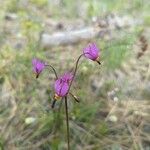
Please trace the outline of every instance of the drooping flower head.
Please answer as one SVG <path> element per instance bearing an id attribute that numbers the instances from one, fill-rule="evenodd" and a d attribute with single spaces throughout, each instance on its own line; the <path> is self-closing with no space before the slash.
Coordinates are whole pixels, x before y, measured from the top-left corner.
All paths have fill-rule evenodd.
<path id="1" fill-rule="evenodd" d="M 55 82 L 54 86 L 55 94 L 54 99 L 56 99 L 56 100 L 60 98 L 61 97 L 63 97 L 67 95 L 69 91 L 67 90 L 69 90 L 69 86 L 70 82 L 73 78 L 73 77 L 72 73 L 68 72 L 70 73 L 66 73 L 62 76 L 58 78 Z"/>
<path id="2" fill-rule="evenodd" d="M 87 58 L 97 62 L 100 64 L 99 59 L 98 61 L 99 57 L 99 51 L 100 51 L 98 47 L 97 47 L 95 43 L 90 43 L 88 46 L 83 49 L 84 56 Z"/>
<path id="3" fill-rule="evenodd" d="M 40 73 L 42 72 L 45 67 L 45 63 L 38 59 L 34 58 L 33 60 L 32 58 L 33 72 L 36 74 L 36 78 L 38 78 Z"/>

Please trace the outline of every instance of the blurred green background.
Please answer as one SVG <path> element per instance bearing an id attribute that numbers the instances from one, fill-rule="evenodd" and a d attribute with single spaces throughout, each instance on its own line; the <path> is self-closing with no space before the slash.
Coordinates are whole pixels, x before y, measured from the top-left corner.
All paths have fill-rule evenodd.
<path id="1" fill-rule="evenodd" d="M 37 57 L 55 66 L 56 70 L 60 74 L 74 67 L 75 61 L 82 52 L 82 49 L 91 41 L 97 43 L 101 51 L 101 66 L 89 60 L 83 59 L 80 64 L 79 70 L 71 91 L 79 97 L 81 103 L 77 103 L 69 96 L 69 112 L 71 139 L 71 150 L 150 150 L 150 57 L 149 43 L 150 39 L 150 1 L 148 0 L 48 0 L 0 0 L 0 150 L 64 150 L 67 148 L 66 139 L 66 129 L 64 107 L 64 102 L 60 110 L 61 101 L 58 101 L 54 110 L 51 109 L 51 105 L 53 94 L 54 75 L 47 70 L 41 74 L 40 78 L 36 80 L 32 70 L 32 66 L 31 62 L 32 58 Z M 51 36 L 57 33 L 71 33 L 75 31 L 79 31 L 79 38 L 79 42 L 55 45 L 44 46 L 42 38 L 44 33 Z M 87 40 L 80 38 L 82 35 L 82 29 L 86 29 L 89 27 L 94 28 L 97 33 L 93 38 L 89 34 Z"/>

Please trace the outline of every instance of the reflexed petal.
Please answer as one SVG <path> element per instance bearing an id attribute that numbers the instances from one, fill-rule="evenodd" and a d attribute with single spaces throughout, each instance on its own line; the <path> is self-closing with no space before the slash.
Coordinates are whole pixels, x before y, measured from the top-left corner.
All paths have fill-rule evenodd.
<path id="1" fill-rule="evenodd" d="M 44 62 L 41 61 L 35 58 L 33 59 L 32 60 L 33 70 L 36 74 L 40 74 L 45 67 L 45 66 Z"/>
<path id="2" fill-rule="evenodd" d="M 32 59 L 33 71 L 36 73 L 37 70 L 36 69 L 37 59 L 33 58 L 35 59 Z"/>
<path id="3" fill-rule="evenodd" d="M 63 75 L 59 77 L 60 78 L 56 80 L 54 86 L 55 92 L 58 96 L 62 97 L 66 96 L 67 92 L 68 94 L 69 87 L 69 83 L 73 78 L 73 74 L 71 72 L 67 72 L 69 73 L 66 73 Z"/>
<path id="4" fill-rule="evenodd" d="M 32 64 L 33 66 L 36 65 L 37 61 L 37 59 L 35 58 L 33 59 L 32 60 Z"/>
<path id="5" fill-rule="evenodd" d="M 92 45 L 91 43 L 91 48 L 92 54 L 94 57 L 98 57 L 99 51 L 99 50 L 95 43 L 93 43 Z"/>
<path id="6" fill-rule="evenodd" d="M 39 61 L 36 66 L 36 67 L 38 71 L 39 74 L 45 67 L 44 63 L 43 63 Z"/>
<path id="7" fill-rule="evenodd" d="M 73 74 L 70 72 L 66 73 L 61 77 L 66 81 L 71 81 L 73 77 Z"/>
<path id="8" fill-rule="evenodd" d="M 55 92 L 56 94 L 61 97 L 65 96 L 67 94 L 69 87 L 68 83 L 63 81 L 62 79 L 59 79 L 55 81 L 55 86 L 54 84 Z"/>
<path id="9" fill-rule="evenodd" d="M 66 96 L 67 92 L 68 94 L 69 85 L 65 82 L 63 82 L 62 86 L 59 92 L 59 95 L 63 97 Z"/>
<path id="10" fill-rule="evenodd" d="M 99 50 L 95 43 L 90 43 L 88 46 L 83 49 L 83 52 L 85 56 L 86 57 L 92 60 L 96 60 L 98 58 L 99 54 Z"/>
<path id="11" fill-rule="evenodd" d="M 56 93 L 59 93 L 59 91 L 61 87 L 61 82 L 62 84 L 61 79 L 59 79 L 55 81 L 54 88 Z"/>

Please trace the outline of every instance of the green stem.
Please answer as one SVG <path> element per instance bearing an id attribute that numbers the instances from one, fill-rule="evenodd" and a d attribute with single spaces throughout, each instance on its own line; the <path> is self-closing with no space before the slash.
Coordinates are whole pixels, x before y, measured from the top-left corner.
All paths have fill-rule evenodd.
<path id="1" fill-rule="evenodd" d="M 56 71 L 54 67 L 51 65 L 46 64 L 45 66 L 50 67 L 53 71 L 55 75 L 55 78 L 58 79 L 58 76 Z"/>
<path id="2" fill-rule="evenodd" d="M 76 74 L 78 67 L 79 61 L 84 54 L 81 54 L 78 58 L 76 62 L 75 71 L 74 69 L 73 77 L 71 81 L 69 87 L 68 92 L 68 94 L 72 85 L 72 83 L 76 75 Z"/>
<path id="3" fill-rule="evenodd" d="M 70 89 L 72 85 L 72 83 L 76 75 L 79 63 L 80 60 L 82 56 L 84 56 L 86 54 L 91 54 L 89 53 L 85 53 L 81 54 L 78 58 L 76 62 L 76 65 L 74 70 L 73 77 L 71 81 L 69 86 L 68 93 L 70 92 Z M 96 61 L 100 66 L 101 64 L 97 59 Z"/>
<path id="4" fill-rule="evenodd" d="M 67 140 L 68 150 L 70 150 L 70 136 L 69 127 L 69 123 L 68 110 L 67 97 L 66 95 L 65 97 L 65 108 L 66 114 L 66 118 L 67 132 Z"/>
<path id="5" fill-rule="evenodd" d="M 56 81 L 58 78 L 58 76 L 56 70 L 52 65 L 47 64 L 44 66 L 49 67 L 53 70 L 53 71 L 55 75 Z M 57 100 L 53 100 L 51 107 L 54 108 L 56 101 Z"/>

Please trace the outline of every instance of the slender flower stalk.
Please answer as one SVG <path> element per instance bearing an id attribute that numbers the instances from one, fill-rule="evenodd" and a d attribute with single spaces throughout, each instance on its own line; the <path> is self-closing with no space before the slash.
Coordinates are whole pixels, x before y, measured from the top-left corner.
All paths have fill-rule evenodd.
<path id="1" fill-rule="evenodd" d="M 70 150 L 70 139 L 69 124 L 68 110 L 67 99 L 67 95 L 69 92 L 69 86 L 70 80 L 71 82 L 73 77 L 72 73 L 68 72 L 70 73 L 66 73 L 58 78 L 55 82 L 54 86 L 55 92 L 54 100 L 55 100 L 52 106 L 53 107 L 56 101 L 57 100 L 61 98 L 64 98 L 65 100 L 65 106 L 66 118 L 67 134 L 67 140 L 68 150 Z"/>
<path id="2" fill-rule="evenodd" d="M 67 94 L 65 97 L 65 104 L 66 118 L 67 132 L 67 140 L 68 150 L 70 150 L 70 136 L 69 123 L 68 109 L 67 100 Z M 76 74 L 79 62 L 80 58 L 85 54 L 81 54 L 78 59 L 77 59 L 75 68 L 72 78 L 70 82 L 70 84 L 68 88 L 68 93 L 69 93 L 71 86 Z M 73 94 L 70 95 L 75 96 Z"/>
<path id="3" fill-rule="evenodd" d="M 79 62 L 82 56 L 85 56 L 87 58 L 97 62 L 99 65 L 101 64 L 99 60 L 99 49 L 96 45 L 95 43 L 90 43 L 88 46 L 83 49 L 83 54 L 81 54 L 78 58 L 76 62 L 76 64 L 72 79 L 70 83 L 69 90 L 68 90 L 69 92 L 72 85 L 72 83 L 76 75 L 76 74 L 78 67 Z"/>
<path id="4" fill-rule="evenodd" d="M 47 64 L 44 66 L 49 67 L 53 70 L 53 71 L 55 75 L 56 81 L 58 78 L 58 76 L 56 70 L 52 65 Z M 56 101 L 54 98 L 51 106 L 53 108 L 54 108 Z M 60 105 L 60 107 L 61 107 L 61 106 Z"/>
<path id="5" fill-rule="evenodd" d="M 55 75 L 55 78 L 58 79 L 58 76 L 56 71 L 54 67 L 51 65 L 46 64 L 45 66 L 48 67 L 50 67 L 53 71 Z"/>
<path id="6" fill-rule="evenodd" d="M 65 97 L 65 103 L 66 117 L 67 131 L 67 136 L 68 146 L 68 150 L 70 150 L 70 138 L 69 123 L 68 113 L 67 98 L 67 94 Z M 74 71 L 73 76 L 70 83 L 68 90 L 68 94 L 69 92 L 71 87 L 74 79 L 76 75 L 78 67 L 79 62 L 83 55 L 84 56 L 86 55 L 84 54 L 89 54 L 89 52 L 85 52 L 79 56 L 76 62 L 75 68 Z M 78 103 L 80 101 L 77 101 L 76 97 L 74 97 L 74 96 L 71 92 L 72 97 L 73 96 Z M 100 64 L 101 63 L 97 60 L 94 61 L 96 61 Z M 97 57 L 96 60 L 98 57 L 97 55 Z"/>
<path id="7" fill-rule="evenodd" d="M 70 83 L 68 91 L 70 91 L 70 89 L 72 85 L 72 83 L 76 75 L 78 67 L 79 62 L 82 56 L 84 56 L 84 54 L 81 54 L 78 58 L 76 62 L 75 68 L 74 71 L 72 79 Z"/>
<path id="8" fill-rule="evenodd" d="M 66 118 L 67 132 L 67 142 L 68 150 L 70 150 L 70 136 L 69 123 L 68 109 L 67 98 L 67 96 L 65 96 L 65 106 Z"/>
<path id="9" fill-rule="evenodd" d="M 56 80 L 58 79 L 58 76 L 56 70 L 52 65 L 46 64 L 45 63 L 45 67 L 48 67 L 53 70 Z M 54 108 L 56 102 L 55 98 L 52 103 L 51 107 Z"/>

